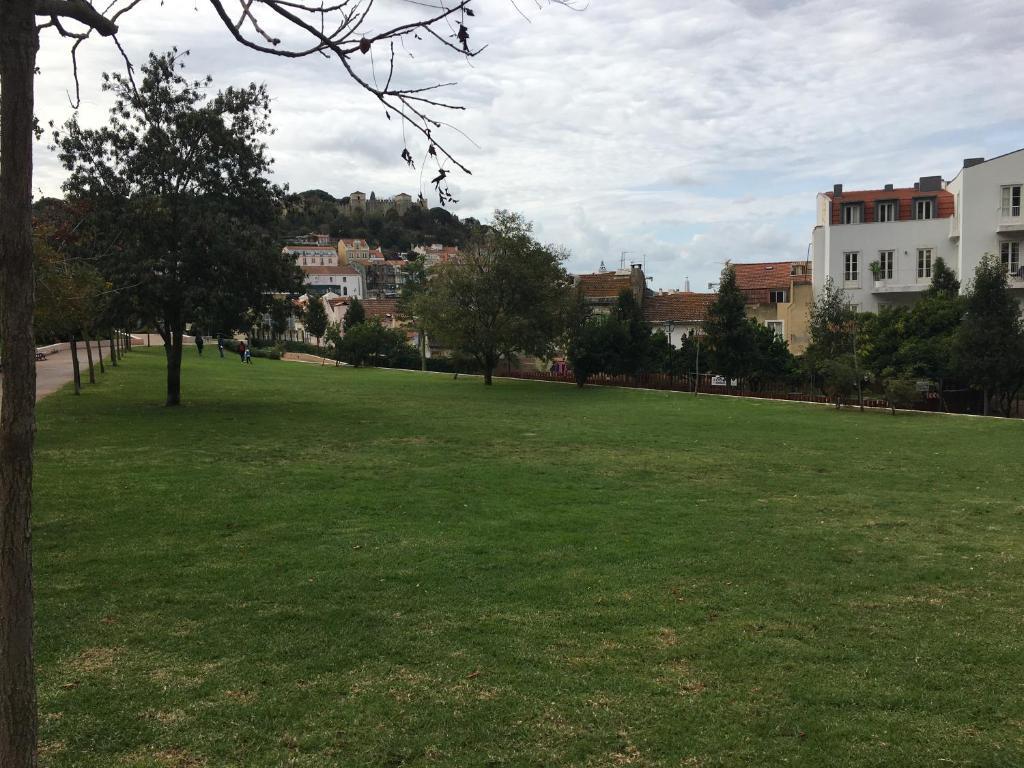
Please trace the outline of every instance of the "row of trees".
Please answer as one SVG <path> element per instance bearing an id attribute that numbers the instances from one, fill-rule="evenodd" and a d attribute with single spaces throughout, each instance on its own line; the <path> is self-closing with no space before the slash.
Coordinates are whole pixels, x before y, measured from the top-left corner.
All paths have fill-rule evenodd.
<path id="1" fill-rule="evenodd" d="M 916 382 L 935 390 L 944 410 L 951 390 L 973 390 L 981 394 L 983 414 L 995 410 L 1009 416 L 1014 402 L 1024 385 L 1024 331 L 1019 304 L 1010 291 L 1005 267 L 990 256 L 983 257 L 966 292 L 961 294 L 958 279 L 941 258 L 935 261 L 930 288 L 911 306 L 884 307 L 876 313 L 856 313 L 842 289 L 828 279 L 810 311 L 811 343 L 804 357 L 808 372 L 837 405 L 856 392 L 862 396 L 865 390 L 886 398 L 893 407 L 909 405 L 923 397 Z"/>

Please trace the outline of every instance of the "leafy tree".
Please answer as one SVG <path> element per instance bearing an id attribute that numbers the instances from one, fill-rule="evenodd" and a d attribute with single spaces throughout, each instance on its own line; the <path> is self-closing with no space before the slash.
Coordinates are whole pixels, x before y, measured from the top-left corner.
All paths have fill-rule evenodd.
<path id="1" fill-rule="evenodd" d="M 865 313 L 860 316 L 858 323 L 858 340 L 857 349 L 859 360 L 864 371 L 877 381 L 882 381 L 902 370 L 903 364 L 903 350 L 906 343 L 908 308 L 892 306 L 880 308 L 877 313 Z"/>
<path id="2" fill-rule="evenodd" d="M 313 336 L 317 339 L 317 349 L 319 350 L 322 337 L 325 335 L 328 325 L 328 317 L 322 299 L 318 296 L 310 294 L 303 315 L 303 322 L 306 332 Z"/>
<path id="3" fill-rule="evenodd" d="M 735 269 L 728 263 L 722 272 L 717 296 L 708 309 L 703 329 L 707 352 L 709 369 L 729 380 L 746 378 L 751 371 L 755 350 L 754 333 L 746 315 L 746 301 L 736 282 Z"/>
<path id="4" fill-rule="evenodd" d="M 426 356 L 427 344 L 426 334 L 422 324 L 418 303 L 425 290 L 428 278 L 425 257 L 417 256 L 409 261 L 403 268 L 404 278 L 401 294 L 397 305 L 399 313 L 411 319 L 417 332 L 418 348 L 420 359 L 421 370 L 427 371 L 427 360 Z"/>
<path id="5" fill-rule="evenodd" d="M 809 315 L 809 328 L 811 341 L 805 354 L 813 361 L 822 362 L 851 354 L 853 347 L 853 330 L 856 324 L 856 313 L 850 304 L 845 292 L 841 287 L 837 286 L 831 277 L 827 277 L 822 290 L 812 304 Z"/>
<path id="6" fill-rule="evenodd" d="M 953 357 L 954 342 L 963 319 L 965 306 L 964 297 L 958 295 L 958 288 L 951 290 L 947 288 L 940 291 L 930 290 L 905 312 L 905 321 L 903 325 L 904 337 L 900 348 L 897 368 L 917 377 L 935 381 L 943 409 L 945 409 L 945 391 L 947 382 L 958 375 Z"/>
<path id="7" fill-rule="evenodd" d="M 401 331 L 385 328 L 376 319 L 357 324 L 346 331 L 337 344 L 336 349 L 337 359 L 357 366 L 387 364 L 399 357 L 404 347 L 408 346 L 404 335 Z"/>
<path id="8" fill-rule="evenodd" d="M 612 315 L 598 315 L 584 319 L 571 336 L 567 348 L 567 360 L 572 369 L 577 386 L 582 388 L 590 377 L 598 373 L 615 373 L 621 371 L 624 367 L 621 357 L 622 350 L 629 348 L 630 338 L 628 327 L 618 318 Z"/>
<path id="9" fill-rule="evenodd" d="M 1024 384 L 1024 326 L 1022 322 L 1020 306 L 1009 290 L 1005 267 L 989 255 L 985 255 L 976 269 L 974 279 L 965 297 L 965 314 L 953 341 L 953 359 L 963 378 L 984 394 L 984 414 L 989 414 L 990 404 L 994 399 L 1003 414 L 1009 416 L 1014 398 Z"/>
<path id="10" fill-rule="evenodd" d="M 959 294 L 960 284 L 955 274 L 946 264 L 942 257 L 937 257 L 934 262 L 932 268 L 932 277 L 930 286 L 926 294 L 932 296 L 943 296 L 949 298 L 955 297 Z"/>
<path id="11" fill-rule="evenodd" d="M 32 235 L 32 166 L 36 59 L 42 33 L 74 39 L 73 51 L 93 33 L 116 41 L 122 17 L 140 5 L 138 0 L 113 0 L 99 8 L 90 0 L 0 0 L 0 123 L 4 135 L 0 147 L 0 196 L 4 209 L 0 218 L 0 370 L 3 403 L 0 409 L 0 494 L 5 534 L 0 544 L 0 584 L 7 585 L 0 598 L 0 613 L 5 620 L 0 631 L 0 654 L 10 674 L 0 675 L 0 764 L 7 768 L 31 768 L 36 762 L 37 721 L 33 653 L 33 606 L 30 550 L 31 482 L 35 425 L 35 386 L 32 324 L 35 280 Z M 288 0 L 209 0 L 229 35 L 243 45 L 263 53 L 290 58 L 325 56 L 337 60 L 344 74 L 381 103 L 388 118 L 396 114 L 424 139 L 439 171 L 434 183 L 442 200 L 451 198 L 444 181 L 452 165 L 468 170 L 443 147 L 439 124 L 430 111 L 449 106 L 424 96 L 425 87 L 397 85 L 406 78 L 366 79 L 351 62 L 377 48 L 380 52 L 409 37 L 431 39 L 463 56 L 474 57 L 480 50 L 469 47 L 470 0 L 460 0 L 441 8 L 411 4 L 397 15 L 388 3 L 378 15 L 372 0 L 355 7 L 346 2 L 330 5 Z M 456 20 L 459 26 L 454 41 L 446 36 Z M 404 147 L 400 157 L 411 164 L 413 155 Z"/>
<path id="12" fill-rule="evenodd" d="M 791 377 L 795 368 L 795 360 L 785 340 L 769 327 L 750 319 L 752 343 L 752 356 L 746 376 L 755 387 L 761 387 L 773 383 L 781 383 Z"/>
<path id="13" fill-rule="evenodd" d="M 858 387 L 859 374 L 850 355 L 845 355 L 826 360 L 820 363 L 819 371 L 822 378 L 824 392 L 835 404 L 838 409 Z"/>
<path id="14" fill-rule="evenodd" d="M 343 319 L 343 328 L 345 333 L 349 332 L 354 327 L 366 321 L 366 315 L 365 308 L 362 303 L 358 298 L 353 298 L 348 307 Z"/>
<path id="15" fill-rule="evenodd" d="M 472 357 L 483 371 L 485 384 L 492 384 L 493 371 L 501 355 L 511 351 L 543 357 L 549 356 L 565 325 L 570 296 L 568 276 L 563 266 L 565 256 L 562 252 L 538 243 L 532 236 L 532 227 L 521 215 L 497 210 L 490 229 L 478 231 L 457 260 L 438 266 L 417 304 L 423 325 L 430 334 L 452 350 Z"/>
<path id="16" fill-rule="evenodd" d="M 71 198 L 92 202 L 90 223 L 97 242 L 101 268 L 123 295 L 131 298 L 135 313 L 146 323 L 154 325 L 163 339 L 167 360 L 167 406 L 180 405 L 183 334 L 189 318 L 234 317 L 238 326 L 247 309 L 265 304 L 269 290 L 294 290 L 300 282 L 297 267 L 281 252 L 273 234 L 280 191 L 267 177 L 271 165 L 261 138 L 269 133 L 269 96 L 263 86 L 251 85 L 243 89 L 228 88 L 211 97 L 205 92 L 211 79 L 190 82 L 182 76 L 183 58 L 175 51 L 162 55 L 150 54 L 138 92 L 127 78 L 117 74 L 105 79 L 104 88 L 116 96 L 107 127 L 84 129 L 75 115 L 56 136 L 60 159 L 70 174 L 63 187 Z"/>
<path id="17" fill-rule="evenodd" d="M 908 408 L 920 401 L 921 395 L 917 389 L 915 380 L 911 378 L 895 376 L 885 381 L 883 392 L 894 416 L 897 408 Z"/>
<path id="18" fill-rule="evenodd" d="M 626 344 L 617 352 L 617 370 L 607 371 L 611 373 L 618 373 L 637 377 L 652 367 L 653 359 L 652 336 L 650 324 L 644 319 L 641 306 L 631 290 L 622 290 L 610 315 L 622 325 L 626 336 Z"/>

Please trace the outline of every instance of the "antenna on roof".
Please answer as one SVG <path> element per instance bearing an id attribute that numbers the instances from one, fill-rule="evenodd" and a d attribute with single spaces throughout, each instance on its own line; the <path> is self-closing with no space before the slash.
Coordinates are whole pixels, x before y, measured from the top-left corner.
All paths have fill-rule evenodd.
<path id="1" fill-rule="evenodd" d="M 620 255 L 620 270 L 624 270 L 626 262 L 626 255 L 632 252 L 631 251 L 623 250 Z"/>

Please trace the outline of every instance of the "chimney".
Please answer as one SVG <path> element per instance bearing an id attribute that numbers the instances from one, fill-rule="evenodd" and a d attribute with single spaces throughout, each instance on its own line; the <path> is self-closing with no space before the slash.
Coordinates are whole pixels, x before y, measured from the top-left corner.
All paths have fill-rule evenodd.
<path id="1" fill-rule="evenodd" d="M 963 168 L 969 168 L 982 163 L 985 162 L 985 158 L 981 157 L 977 157 L 973 158 L 965 158 L 963 162 Z"/>
<path id="2" fill-rule="evenodd" d="M 915 182 L 914 186 L 914 190 L 916 191 L 920 191 L 920 184 L 919 182 Z"/>
<path id="3" fill-rule="evenodd" d="M 884 186 L 884 190 L 887 191 L 892 191 L 894 188 L 893 184 L 889 183 Z"/>
<path id="4" fill-rule="evenodd" d="M 843 186 L 840 182 L 840 184 L 835 184 L 833 190 L 834 196 L 837 197 L 841 196 L 843 192 Z"/>
<path id="5" fill-rule="evenodd" d="M 919 183 L 919 189 L 923 192 L 930 192 L 942 190 L 942 176 L 928 176 L 926 177 L 921 177 Z"/>

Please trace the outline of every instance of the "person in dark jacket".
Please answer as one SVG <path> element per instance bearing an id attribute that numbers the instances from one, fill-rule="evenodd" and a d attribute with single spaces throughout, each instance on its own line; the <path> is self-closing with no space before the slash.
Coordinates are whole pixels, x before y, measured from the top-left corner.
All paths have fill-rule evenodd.
<path id="1" fill-rule="evenodd" d="M 199 356 L 202 356 L 202 353 L 204 344 L 204 340 L 201 332 L 195 332 L 195 342 Z"/>

